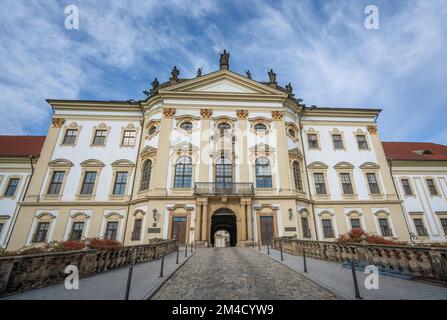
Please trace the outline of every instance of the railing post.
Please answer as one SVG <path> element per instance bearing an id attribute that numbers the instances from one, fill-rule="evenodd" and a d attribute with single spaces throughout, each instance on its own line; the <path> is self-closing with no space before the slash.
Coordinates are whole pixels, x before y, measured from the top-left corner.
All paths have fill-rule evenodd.
<path id="1" fill-rule="evenodd" d="M 361 298 L 360 294 L 357 281 L 356 272 L 355 268 L 354 259 L 352 259 L 351 262 L 351 267 L 353 279 L 355 295 L 356 300 L 357 299 L 362 299 L 362 296 Z"/>
<path id="2" fill-rule="evenodd" d="M 305 248 L 306 247 L 302 246 L 303 256 L 304 272 L 306 273 L 308 272 L 307 267 L 306 255 Z"/>
<path id="3" fill-rule="evenodd" d="M 185 243 L 185 257 L 187 257 L 188 248 L 188 244 L 186 241 Z"/>
<path id="4" fill-rule="evenodd" d="M 267 252 L 269 256 L 270 254 L 269 243 L 267 241 Z"/>
<path id="5" fill-rule="evenodd" d="M 190 247 L 190 251 L 192 254 L 193 250 L 193 244 L 191 244 Z"/>
<path id="6" fill-rule="evenodd" d="M 261 251 L 261 245 L 259 240 L 258 243 L 258 250 Z"/>
<path id="7" fill-rule="evenodd" d="M 164 253 L 163 253 L 161 261 L 160 277 L 163 277 L 164 259 L 165 255 Z"/>
<path id="8" fill-rule="evenodd" d="M 283 253 L 282 240 L 281 238 L 279 242 L 280 242 L 280 249 L 281 261 L 284 261 Z"/>
<path id="9" fill-rule="evenodd" d="M 177 241 L 177 247 L 176 260 L 176 264 L 180 263 L 179 262 L 179 246 Z"/>

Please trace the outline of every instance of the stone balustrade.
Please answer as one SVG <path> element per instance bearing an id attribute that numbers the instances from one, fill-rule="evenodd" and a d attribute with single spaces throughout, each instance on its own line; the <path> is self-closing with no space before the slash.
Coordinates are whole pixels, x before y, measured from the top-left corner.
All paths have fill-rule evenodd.
<path id="1" fill-rule="evenodd" d="M 392 245 L 380 245 L 364 243 L 356 244 L 301 240 L 288 238 L 274 238 L 272 247 L 279 250 L 281 242 L 283 251 L 296 255 L 302 255 L 303 249 L 308 257 L 340 263 L 349 262 L 353 260 L 358 264 L 363 266 L 374 265 L 378 267 L 380 271 L 408 276 L 431 278 L 436 280 L 447 281 L 447 248 L 406 246 Z"/>
<path id="2" fill-rule="evenodd" d="M 126 266 L 133 262 L 137 263 L 151 261 L 159 258 L 163 255 L 173 252 L 177 249 L 177 242 L 174 240 L 164 240 L 153 243 L 133 246 L 127 246 L 115 251 L 109 250 L 85 250 L 38 254 L 20 256 L 0 257 L 0 296 L 20 292 L 32 288 L 44 287 L 64 280 L 68 276 L 63 272 L 68 265 L 77 265 L 79 272 L 79 277 L 82 278 L 92 275 L 96 273 Z"/>

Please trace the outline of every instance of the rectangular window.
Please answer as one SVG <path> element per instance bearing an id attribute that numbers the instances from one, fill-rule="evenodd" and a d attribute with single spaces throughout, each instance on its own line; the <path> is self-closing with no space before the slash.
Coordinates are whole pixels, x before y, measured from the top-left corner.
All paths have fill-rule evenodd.
<path id="1" fill-rule="evenodd" d="M 323 232 L 324 238 L 334 238 L 334 234 L 331 221 L 330 219 L 322 219 Z"/>
<path id="2" fill-rule="evenodd" d="M 84 195 L 91 195 L 93 192 L 95 182 L 96 178 L 96 172 L 87 171 L 85 174 L 83 184 L 81 190 L 81 194 Z"/>
<path id="3" fill-rule="evenodd" d="M 414 218 L 416 219 L 413 219 L 417 234 L 422 237 L 428 236 L 428 233 L 424 225 L 423 220 L 419 218 Z"/>
<path id="4" fill-rule="evenodd" d="M 4 223 L 0 223 L 0 234 L 1 236 L 2 232 L 4 226 Z"/>
<path id="5" fill-rule="evenodd" d="M 64 176 L 65 172 L 63 171 L 54 171 L 52 177 L 51 182 L 47 193 L 51 195 L 58 195 L 60 192 L 63 181 Z"/>
<path id="6" fill-rule="evenodd" d="M 75 144 L 78 131 L 77 129 L 67 129 L 65 133 L 64 139 L 63 142 L 64 145 L 73 145 Z"/>
<path id="7" fill-rule="evenodd" d="M 308 139 L 309 148 L 318 148 L 318 142 L 317 135 L 315 134 L 309 134 L 307 135 Z"/>
<path id="8" fill-rule="evenodd" d="M 324 177 L 323 173 L 314 173 L 315 186 L 316 194 L 326 194 L 326 189 L 325 184 Z"/>
<path id="9" fill-rule="evenodd" d="M 388 223 L 388 219 L 384 218 L 379 218 L 378 221 L 379 221 L 379 225 L 381 230 L 382 236 L 387 237 L 391 237 L 392 235 L 392 233 Z"/>
<path id="10" fill-rule="evenodd" d="M 405 195 L 408 196 L 409 196 L 413 195 L 411 187 L 409 183 L 409 180 L 407 179 L 403 179 L 401 180 Z"/>
<path id="11" fill-rule="evenodd" d="M 8 183 L 4 196 L 7 197 L 13 197 L 15 196 L 18 185 L 20 179 L 18 178 L 11 178 Z"/>
<path id="12" fill-rule="evenodd" d="M 118 224 L 118 222 L 110 221 L 107 223 L 105 239 L 112 240 L 116 240 L 117 236 Z"/>
<path id="13" fill-rule="evenodd" d="M 332 137 L 335 150 L 336 149 L 343 149 L 344 146 L 343 145 L 342 136 L 339 134 L 333 134 Z"/>
<path id="14" fill-rule="evenodd" d="M 131 240 L 135 241 L 136 240 L 140 240 L 141 236 L 142 223 L 142 219 L 136 219 L 134 223 L 134 226 L 132 234 Z"/>
<path id="15" fill-rule="evenodd" d="M 113 193 L 115 195 L 123 195 L 125 194 L 127 179 L 128 172 L 117 172 L 116 175 Z"/>
<path id="16" fill-rule="evenodd" d="M 356 138 L 357 136 L 357 141 L 359 149 L 368 149 L 368 145 L 366 140 L 366 136 L 364 135 L 357 135 Z"/>
<path id="17" fill-rule="evenodd" d="M 353 219 L 350 219 L 351 227 L 352 229 L 359 228 L 359 229 L 361 228 L 360 219 L 355 218 L 351 218 Z"/>
<path id="18" fill-rule="evenodd" d="M 445 235 L 447 235 L 447 218 L 442 218 L 440 219 L 443 230 Z"/>
<path id="19" fill-rule="evenodd" d="M 132 130 L 125 130 L 123 135 L 123 139 L 122 144 L 124 146 L 134 146 L 135 144 L 135 138 L 136 132 Z"/>
<path id="20" fill-rule="evenodd" d="M 431 195 L 435 196 L 438 195 L 438 192 L 434 183 L 434 180 L 432 179 L 427 179 L 426 182 Z"/>
<path id="21" fill-rule="evenodd" d="M 301 219 L 302 223 L 303 237 L 306 238 L 311 238 L 310 230 L 309 226 L 308 219 L 307 217 L 302 217 Z"/>
<path id="22" fill-rule="evenodd" d="M 81 240 L 83 232 L 84 226 L 84 222 L 73 222 L 72 228 L 70 236 L 70 240 Z"/>
<path id="23" fill-rule="evenodd" d="M 105 144 L 105 140 L 107 135 L 107 130 L 97 130 L 96 129 L 95 134 L 92 145 L 96 145 L 101 146 Z"/>
<path id="24" fill-rule="evenodd" d="M 369 187 L 371 194 L 380 194 L 380 192 L 376 177 L 375 173 L 366 173 Z"/>
<path id="25" fill-rule="evenodd" d="M 340 176 L 342 184 L 343 192 L 343 194 L 353 194 L 353 189 L 352 184 L 350 178 L 350 174 L 348 173 L 341 173 Z"/>
<path id="26" fill-rule="evenodd" d="M 37 243 L 46 241 L 47 235 L 49 228 L 50 223 L 48 222 L 39 222 L 37 226 L 36 231 L 33 238 L 33 242 Z"/>

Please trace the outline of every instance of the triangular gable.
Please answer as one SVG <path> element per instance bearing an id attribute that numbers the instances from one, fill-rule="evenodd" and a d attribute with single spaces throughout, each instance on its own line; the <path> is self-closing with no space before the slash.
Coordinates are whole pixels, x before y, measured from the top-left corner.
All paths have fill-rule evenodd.
<path id="1" fill-rule="evenodd" d="M 198 147 L 194 145 L 189 142 L 184 141 L 171 147 L 171 149 L 175 150 L 188 151 L 198 151 L 199 149 Z"/>
<path id="2" fill-rule="evenodd" d="M 159 90 L 159 93 L 180 92 L 208 93 L 237 94 L 253 94 L 285 96 L 288 94 L 277 89 L 253 80 L 247 78 L 227 70 L 221 70 L 203 76 L 188 80 L 179 83 Z"/>

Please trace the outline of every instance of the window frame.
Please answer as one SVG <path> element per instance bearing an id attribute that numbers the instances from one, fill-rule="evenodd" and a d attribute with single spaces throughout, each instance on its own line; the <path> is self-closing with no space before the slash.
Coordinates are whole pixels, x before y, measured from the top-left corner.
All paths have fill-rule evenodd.
<path id="1" fill-rule="evenodd" d="M 405 177 L 400 179 L 401 181 L 402 188 L 404 192 L 404 196 L 409 197 L 414 196 L 413 190 L 410 181 L 410 179 Z M 406 181 L 407 185 L 404 184 L 404 181 Z M 407 186 L 408 190 L 406 188 Z"/>
<path id="2" fill-rule="evenodd" d="M 114 184 L 112 194 L 118 196 L 124 196 L 126 193 L 127 189 L 127 185 L 129 176 L 129 172 L 127 171 L 116 171 L 114 182 Z M 118 181 L 120 178 L 120 176 L 123 176 L 124 174 L 125 178 L 123 182 L 121 177 L 121 180 L 122 181 Z M 120 193 L 117 193 L 117 189 L 119 188 Z"/>
<path id="3" fill-rule="evenodd" d="M 271 170 L 271 163 L 270 159 L 264 156 L 262 156 L 255 159 L 255 172 L 256 188 L 263 189 L 269 189 L 273 188 L 273 180 Z M 260 163 L 261 159 L 268 161 L 265 163 Z M 260 169 L 265 170 L 265 172 L 261 172 L 262 174 L 259 173 Z"/>
<path id="4" fill-rule="evenodd" d="M 345 149 L 343 138 L 343 137 L 342 133 L 332 133 L 331 135 L 333 147 L 336 150 L 341 150 Z M 333 138 L 338 137 L 339 137 L 339 140 L 336 140 Z M 339 143 L 339 145 L 336 144 Z"/>
<path id="5" fill-rule="evenodd" d="M 380 232 L 383 237 L 393 237 L 393 233 L 388 217 L 378 217 L 377 219 Z M 385 223 L 387 224 L 382 224 L 383 221 L 387 222 Z M 383 228 L 388 228 L 386 229 Z"/>
<path id="6" fill-rule="evenodd" d="M 134 147 L 136 144 L 137 131 L 133 129 L 123 129 L 123 133 L 121 142 L 121 146 L 124 147 Z M 134 135 L 132 136 L 126 136 L 127 133 L 130 133 Z M 133 143 L 130 143 L 131 142 Z"/>
<path id="7" fill-rule="evenodd" d="M 62 191 L 62 187 L 64 186 L 66 171 L 64 170 L 54 170 L 53 172 L 52 170 L 51 176 L 47 190 L 47 195 L 55 196 L 59 196 L 60 195 Z M 56 174 L 62 174 L 61 180 L 56 182 L 54 181 Z M 54 185 L 56 185 L 57 191 L 58 192 L 51 192 Z M 58 189 L 57 187 L 58 185 Z"/>
<path id="8" fill-rule="evenodd" d="M 367 135 L 364 133 L 357 133 L 355 134 L 356 138 L 357 148 L 360 150 L 369 150 L 369 145 L 367 139 Z M 365 147 L 361 147 L 359 139 L 359 137 L 364 137 L 364 141 Z"/>
<path id="9" fill-rule="evenodd" d="M 326 187 L 325 174 L 324 172 L 313 172 L 313 174 L 315 193 L 317 195 L 327 195 L 328 193 L 328 191 Z M 321 176 L 322 180 L 322 182 L 317 181 L 317 176 Z M 320 191 L 318 185 L 321 187 L 322 185 L 322 190 Z M 323 191 L 325 192 L 320 192 Z"/>
<path id="10" fill-rule="evenodd" d="M 178 189 L 187 189 L 192 188 L 193 182 L 193 165 L 192 158 L 184 155 L 179 157 L 176 162 L 174 166 L 174 177 L 173 188 Z M 188 159 L 188 163 L 179 162 L 184 160 L 181 159 Z M 190 183 L 185 183 L 185 181 Z M 177 168 L 182 168 L 180 169 Z"/>
<path id="11" fill-rule="evenodd" d="M 437 185 L 436 184 L 435 179 L 431 177 L 426 177 L 428 178 L 425 178 L 426 185 L 429 192 L 429 195 L 433 197 L 437 197 L 440 196 Z M 431 181 L 433 190 L 430 188 L 429 181 Z"/>
<path id="12" fill-rule="evenodd" d="M 73 221 L 72 224 L 70 233 L 69 238 L 69 240 L 72 240 L 77 241 L 82 239 L 85 227 L 85 221 Z M 80 229 L 75 229 L 76 224 L 77 225 L 82 225 L 82 228 Z M 75 238 L 73 235 L 76 233 L 79 234 L 79 238 Z M 80 230 L 80 235 L 79 233 Z"/>
<path id="13" fill-rule="evenodd" d="M 340 172 L 339 174 L 342 187 L 342 194 L 345 195 L 353 195 L 355 194 L 354 189 L 353 182 L 352 184 L 351 174 L 348 172 Z M 348 182 L 344 181 L 343 178 L 343 177 L 347 177 L 348 178 Z M 346 187 L 348 187 L 350 192 L 346 192 L 345 186 Z"/>
<path id="14" fill-rule="evenodd" d="M 365 173 L 366 177 L 368 186 L 368 189 L 371 195 L 381 195 L 381 190 L 380 188 L 378 179 L 377 174 L 376 172 L 367 172 Z M 377 189 L 378 190 L 374 190 L 375 191 L 374 193 L 372 188 L 371 189 L 371 184 L 375 185 Z M 368 178 L 373 176 L 375 181 L 374 183 L 369 181 L 371 180 Z"/>
<path id="15" fill-rule="evenodd" d="M 296 190 L 301 191 L 303 191 L 303 183 L 301 171 L 301 164 L 298 160 L 294 160 L 292 163 L 292 170 L 294 181 L 294 185 Z"/>
<path id="16" fill-rule="evenodd" d="M 85 172 L 81 186 L 80 193 L 78 193 L 82 196 L 90 196 L 94 194 L 95 188 L 98 172 L 97 171 L 89 170 L 85 171 Z M 84 188 L 86 184 L 87 183 L 88 183 L 89 186 L 91 186 L 91 192 L 88 193 L 84 192 Z M 88 182 L 86 182 L 87 178 L 89 175 L 90 174 L 94 174 L 94 178 L 93 182 Z"/>
<path id="17" fill-rule="evenodd" d="M 136 218 L 134 221 L 133 227 L 131 235 L 131 241 L 140 241 L 141 239 L 141 232 L 143 229 L 143 218 Z M 137 222 L 139 222 L 139 229 L 137 230 L 136 231 Z"/>
<path id="18" fill-rule="evenodd" d="M 149 190 L 153 163 L 151 159 L 147 159 L 143 161 L 143 166 L 141 170 L 140 186 L 139 190 L 141 191 L 145 191 Z"/>
<path id="19" fill-rule="evenodd" d="M 106 222 L 106 226 L 104 235 L 104 239 L 109 240 L 114 240 L 116 241 L 118 237 L 119 227 L 119 221 L 115 221 L 111 220 Z M 116 228 L 112 229 L 108 228 L 112 225 L 116 225 Z M 109 237 L 109 232 L 112 232 L 113 237 Z"/>
<path id="20" fill-rule="evenodd" d="M 66 128 L 66 130 L 65 130 L 61 145 L 68 146 L 72 146 L 76 145 L 77 140 L 79 133 L 79 129 L 77 128 Z M 68 139 L 73 139 L 73 142 L 71 143 L 67 143 L 67 139 L 70 138 Z M 69 132 L 75 132 L 75 134 L 73 135 L 68 135 Z"/>
<path id="21" fill-rule="evenodd" d="M 324 240 L 325 239 L 331 239 L 335 238 L 335 234 L 333 226 L 332 219 L 330 218 L 322 218 L 321 221 L 322 231 Z M 325 222 L 329 221 L 328 222 L 330 224 L 325 226 Z M 330 234 L 325 233 L 329 230 Z"/>
<path id="22" fill-rule="evenodd" d="M 103 128 L 96 128 L 94 131 L 94 133 L 92 141 L 91 146 L 98 146 L 102 147 L 107 145 L 106 144 L 108 134 L 108 130 Z M 105 134 L 103 135 L 97 136 L 98 132 L 102 132 Z M 97 143 L 96 139 L 101 139 L 102 143 Z"/>
<path id="23" fill-rule="evenodd" d="M 31 243 L 44 243 L 47 241 L 49 234 L 51 221 L 38 221 L 36 225 L 35 231 L 32 237 Z M 47 227 L 43 229 L 39 228 L 43 225 L 47 226 Z M 39 233 L 41 236 L 38 238 Z M 43 239 L 42 237 L 43 235 Z"/>
<path id="24" fill-rule="evenodd" d="M 319 143 L 318 134 L 316 133 L 307 133 L 307 138 L 308 148 L 311 149 L 319 149 L 320 147 Z M 316 144 L 314 145 L 311 144 L 310 136 L 314 136 L 315 138 L 316 139 L 311 141 L 314 143 Z"/>
<path id="25" fill-rule="evenodd" d="M 12 198 L 12 199 L 16 198 L 18 190 L 20 186 L 21 180 L 22 177 L 16 176 L 9 176 L 5 184 L 3 192 L 3 198 Z M 9 191 L 11 186 L 12 181 L 17 181 L 15 185 L 14 187 L 12 195 Z"/>
<path id="26" fill-rule="evenodd" d="M 414 219 L 413 217 L 413 222 L 416 232 L 416 234 L 420 237 L 428 237 L 429 235 L 422 217 L 415 217 Z"/>

